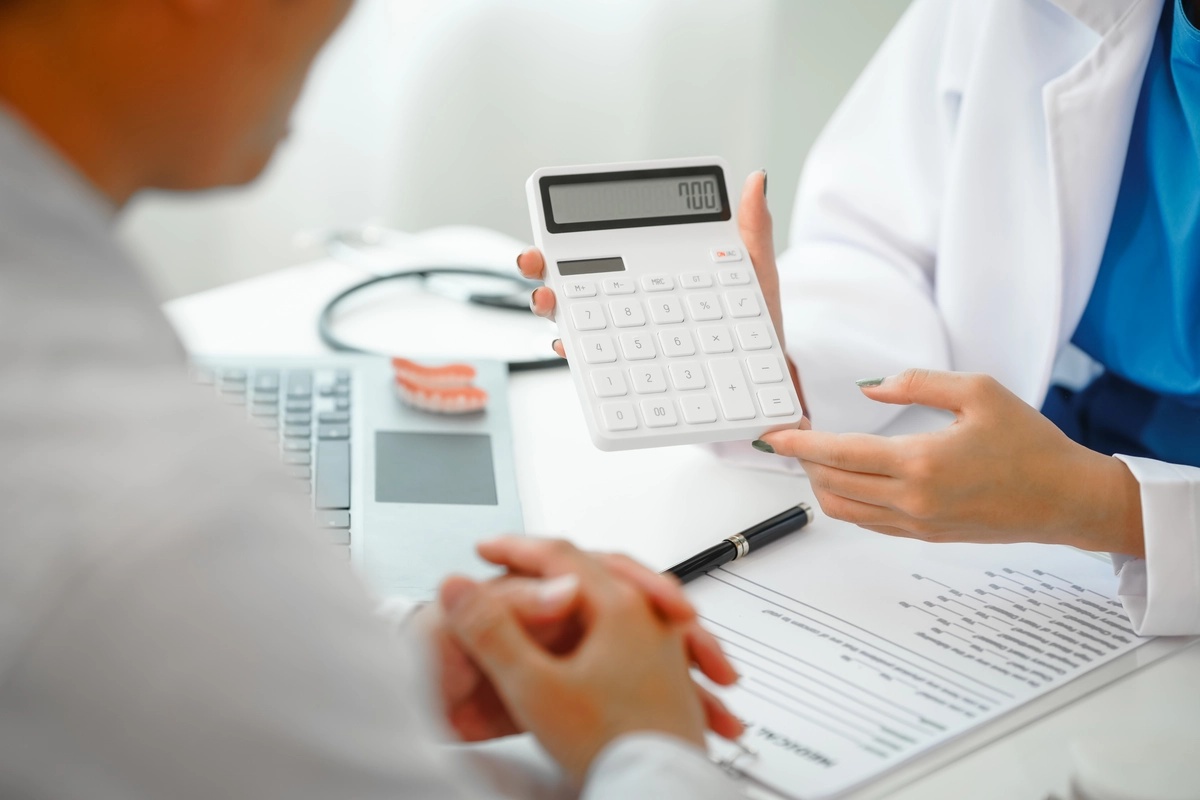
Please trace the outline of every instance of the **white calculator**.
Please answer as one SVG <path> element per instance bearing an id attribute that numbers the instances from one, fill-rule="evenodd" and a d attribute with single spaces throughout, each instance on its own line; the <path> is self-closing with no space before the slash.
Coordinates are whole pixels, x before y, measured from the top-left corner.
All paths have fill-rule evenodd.
<path id="1" fill-rule="evenodd" d="M 594 443 L 604 451 L 718 441 L 752 440 L 767 432 L 797 426 L 803 414 L 772 321 L 732 215 L 722 159 L 692 158 L 660 161 L 540 169 L 529 178 L 527 190 L 535 241 L 546 257 L 546 281 L 557 297 L 555 317 Z"/>

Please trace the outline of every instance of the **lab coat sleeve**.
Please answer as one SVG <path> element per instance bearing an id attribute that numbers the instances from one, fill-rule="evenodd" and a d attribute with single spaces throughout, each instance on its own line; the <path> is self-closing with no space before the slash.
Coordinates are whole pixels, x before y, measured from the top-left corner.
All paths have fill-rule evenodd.
<path id="1" fill-rule="evenodd" d="M 1113 556 L 1119 576 L 1119 595 L 1138 635 L 1200 635 L 1200 469 L 1141 458 L 1118 455 L 1140 483 L 1146 559 L 1132 559 L 1126 556 Z"/>
<path id="2" fill-rule="evenodd" d="M 946 0 L 919 0 L 912 5 L 856 83 L 812 149 L 802 177 L 792 225 L 789 249 L 780 257 L 782 301 L 789 354 L 797 364 L 810 417 L 819 429 L 879 431 L 902 409 L 870 402 L 860 394 L 854 380 L 893 374 L 909 367 L 953 369 L 936 299 L 934 274 L 945 178 L 953 152 L 957 74 L 971 44 L 955 38 L 956 5 Z"/>

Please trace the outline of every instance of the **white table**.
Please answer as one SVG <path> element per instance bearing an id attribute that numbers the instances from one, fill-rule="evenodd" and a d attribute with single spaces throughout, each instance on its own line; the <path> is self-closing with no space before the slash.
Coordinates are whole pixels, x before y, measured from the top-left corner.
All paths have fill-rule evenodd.
<path id="1" fill-rule="evenodd" d="M 696 447 L 602 454 L 588 440 L 582 413 L 565 369 L 515 375 L 511 387 L 518 479 L 528 533 L 563 534 L 584 548 L 625 551 L 656 568 L 662 568 L 811 495 L 802 476 L 737 468 Z M 856 798 L 894 797 L 915 800 L 1020 800 L 1067 795 L 1071 745 L 1113 730 L 1129 730 L 1131 738 L 1170 719 L 1189 721 L 1193 733 L 1200 731 L 1200 647 L 1189 641 L 1159 639 L 986 727 L 898 770 L 852 796 Z M 363 268 L 326 259 L 173 301 L 165 308 L 190 351 L 224 355 L 311 355 L 325 352 L 315 332 L 315 316 L 330 295 L 370 274 Z M 403 287 L 381 290 L 350 305 L 337 329 L 347 339 L 388 352 L 418 356 L 536 356 L 550 353 L 551 325 L 503 311 L 485 311 Z M 514 243 L 479 230 L 444 231 L 397 243 L 379 263 L 401 267 L 472 262 L 508 269 L 517 250 Z M 499 337 L 491 333 L 498 325 L 510 333 Z M 420 353 L 404 345 L 422 341 Z M 818 525 L 841 525 L 825 518 Z"/>

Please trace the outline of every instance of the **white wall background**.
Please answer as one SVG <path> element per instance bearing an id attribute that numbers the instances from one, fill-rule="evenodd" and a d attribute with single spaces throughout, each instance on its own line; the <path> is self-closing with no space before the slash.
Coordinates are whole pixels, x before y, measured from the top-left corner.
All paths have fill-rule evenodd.
<path id="1" fill-rule="evenodd" d="M 449 223 L 482 224 L 527 241 L 530 232 L 522 185 L 530 172 L 543 165 L 708 154 L 722 155 L 731 163 L 734 190 L 748 171 L 770 169 L 771 202 L 778 219 L 786 221 L 804 155 L 829 115 L 909 0 L 361 0 L 318 64 L 295 116 L 292 134 L 264 177 L 251 187 L 196 197 L 148 196 L 139 199 L 127 215 L 122 230 L 166 296 L 176 296 L 297 263 L 314 253 L 296 244 L 298 232 L 360 226 L 371 219 L 412 231 Z M 786 225 L 778 225 L 778 244 L 786 244 Z"/>

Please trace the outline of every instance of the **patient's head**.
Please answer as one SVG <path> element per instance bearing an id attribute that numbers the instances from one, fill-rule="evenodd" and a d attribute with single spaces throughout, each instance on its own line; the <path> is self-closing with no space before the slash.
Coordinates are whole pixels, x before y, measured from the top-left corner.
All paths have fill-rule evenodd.
<path id="1" fill-rule="evenodd" d="M 286 133 L 289 117 L 315 55 L 349 10 L 352 0 L 0 0 L 0 99 L 32 125 L 119 204 L 141 188 L 187 190 L 248 182 L 259 174 Z"/>

